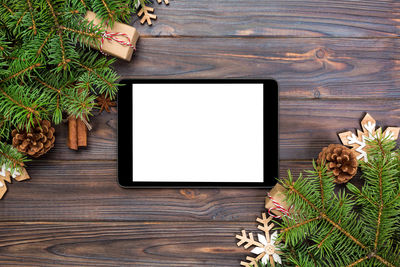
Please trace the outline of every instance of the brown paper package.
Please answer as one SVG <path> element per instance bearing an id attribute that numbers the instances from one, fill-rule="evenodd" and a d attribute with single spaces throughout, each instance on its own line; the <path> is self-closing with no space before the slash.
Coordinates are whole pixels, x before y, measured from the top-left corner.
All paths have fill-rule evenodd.
<path id="1" fill-rule="evenodd" d="M 124 46 L 116 42 L 105 39 L 104 41 L 103 48 L 102 47 L 103 52 L 109 55 L 120 58 L 127 61 L 131 60 L 133 52 L 134 52 L 134 48 L 128 46 Z M 130 39 L 131 43 L 135 46 L 137 41 L 139 38 L 139 34 L 137 30 L 133 27 L 129 25 L 117 22 L 115 22 L 112 28 L 108 27 L 104 29 L 107 30 L 105 31 L 114 33 L 118 32 L 127 34 Z M 101 23 L 101 20 L 97 18 L 95 12 L 88 11 L 85 17 L 89 22 L 93 21 L 93 24 L 97 25 Z M 96 49 L 99 49 L 98 45 L 92 44 L 90 46 Z M 126 37 L 117 36 L 122 40 L 126 41 Z"/>
<path id="2" fill-rule="evenodd" d="M 284 193 L 286 190 L 283 186 L 278 183 L 273 187 L 269 193 L 272 198 L 286 209 L 288 210 L 288 208 L 289 208 L 287 204 L 284 200 L 285 199 L 285 195 Z M 275 206 L 271 200 L 267 195 L 266 200 L 265 207 L 268 211 L 270 208 L 274 208 Z M 282 216 L 283 214 L 279 211 L 275 210 L 271 210 L 271 212 L 278 216 Z"/>

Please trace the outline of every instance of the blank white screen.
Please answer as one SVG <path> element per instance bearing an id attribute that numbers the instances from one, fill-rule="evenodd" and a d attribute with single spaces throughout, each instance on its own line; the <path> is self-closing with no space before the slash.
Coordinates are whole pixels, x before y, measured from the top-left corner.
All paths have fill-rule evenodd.
<path id="1" fill-rule="evenodd" d="M 133 84 L 133 181 L 143 182 L 263 182 L 263 84 Z"/>

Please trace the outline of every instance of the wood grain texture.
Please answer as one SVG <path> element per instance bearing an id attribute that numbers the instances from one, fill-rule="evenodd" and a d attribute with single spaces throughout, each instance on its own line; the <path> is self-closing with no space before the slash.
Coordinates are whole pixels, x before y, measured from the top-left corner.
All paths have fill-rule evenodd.
<path id="1" fill-rule="evenodd" d="M 9 185 L 7 194 L 0 203 L 0 221 L 116 221 L 247 221 L 255 212 L 262 210 L 266 189 L 251 190 L 223 189 L 187 189 L 183 188 L 171 189 L 123 189 L 117 183 L 116 179 L 117 167 L 115 162 L 105 161 L 36 161 L 30 164 L 28 171 L 32 178 L 28 181 Z"/>
<path id="2" fill-rule="evenodd" d="M 120 61 L 114 66 L 119 74 L 126 78 L 199 78 L 203 79 L 218 78 L 272 78 L 278 81 L 280 93 L 280 97 L 296 99 L 300 98 L 315 99 L 350 99 L 380 98 L 385 99 L 400 98 L 400 53 L 400 39 L 384 38 L 379 39 L 329 38 L 283 38 L 279 39 L 259 38 L 254 39 L 250 38 L 144 38 L 139 41 L 138 51 L 130 63 Z"/>
<path id="3" fill-rule="evenodd" d="M 142 26 L 137 20 L 134 25 L 143 36 L 198 36 L 202 37 L 207 36 L 223 37 L 232 36 L 299 37 L 394 37 L 399 34 L 398 3 L 394 0 L 382 0 L 378 1 L 372 0 L 321 0 L 290 1 L 270 0 L 248 0 L 244 1 L 230 0 L 219 1 L 211 0 L 203 0 L 201 1 L 172 1 L 168 7 L 154 5 L 158 18 L 151 27 Z"/>
<path id="4" fill-rule="evenodd" d="M 191 222 L 181 223 L 175 222 L 145 223 L 131 222 L 127 223 L 119 222 L 80 223 L 74 222 L 53 223 L 49 222 L 31 223 L 19 223 L 7 222 L 2 224 L 0 231 L 0 261 L 2 265 L 35 266 L 238 266 L 240 259 L 244 259 L 250 252 L 236 246 L 235 234 L 240 233 L 241 228 L 257 233 L 256 223 L 218 222 Z M 254 214 L 250 217 L 255 220 L 259 214 Z"/>
<path id="5" fill-rule="evenodd" d="M 388 126 L 400 126 L 400 105 L 398 100 L 388 101 L 390 100 L 349 100 L 345 101 L 333 100 L 320 101 L 300 100 L 282 100 L 280 103 L 280 159 L 284 160 L 301 159 L 309 159 L 316 158 L 323 147 L 333 143 L 341 143 L 337 134 L 348 130 L 355 132 L 357 129 L 361 129 L 360 121 L 367 112 L 376 119 L 378 128 L 380 125 L 384 129 Z"/>
<path id="6" fill-rule="evenodd" d="M 135 56 L 129 63 L 118 60 L 113 66 L 123 78 L 259 78 L 273 78 L 279 82 L 280 108 L 280 177 L 286 176 L 286 170 L 290 169 L 295 177 L 303 170 L 311 168 L 311 159 L 317 156 L 322 147 L 332 143 L 338 143 L 337 132 L 357 129 L 365 111 L 374 116 L 380 126 L 399 126 L 400 80 L 400 2 L 393 0 L 309 0 L 299 1 L 259 0 L 191 1 L 171 1 L 169 6 L 155 4 L 158 19 L 152 27 L 142 26 L 137 21 L 133 24 L 142 35 Z M 255 218 L 264 210 L 265 189 L 121 189 L 116 182 L 117 145 L 116 141 L 117 117 L 115 113 L 105 113 L 92 119 L 93 130 L 89 132 L 88 147 L 75 152 L 66 147 L 66 125 L 56 126 L 56 147 L 44 157 L 28 164 L 32 180 L 9 184 L 7 194 L 0 204 L 0 266 L 237 266 L 249 253 L 236 247 L 234 235 L 242 229 L 256 230 Z M 351 181 L 359 186 L 363 182 L 357 177 Z"/>
<path id="7" fill-rule="evenodd" d="M 10 184 L 6 196 L 0 203 L 0 221 L 50 221 L 54 222 L 71 221 L 132 221 L 145 223 L 149 221 L 156 222 L 227 222 L 231 221 L 240 222 L 252 221 L 255 215 L 263 210 L 267 189 L 227 189 L 217 188 L 203 189 L 187 188 L 165 189 L 122 189 L 116 182 L 116 163 L 107 161 L 35 161 L 28 169 L 32 179 L 27 181 Z M 290 169 L 294 177 L 298 177 L 299 173 L 312 168 L 311 161 L 280 161 L 280 178 L 287 177 L 287 170 Z M 362 182 L 354 180 L 358 186 Z"/>

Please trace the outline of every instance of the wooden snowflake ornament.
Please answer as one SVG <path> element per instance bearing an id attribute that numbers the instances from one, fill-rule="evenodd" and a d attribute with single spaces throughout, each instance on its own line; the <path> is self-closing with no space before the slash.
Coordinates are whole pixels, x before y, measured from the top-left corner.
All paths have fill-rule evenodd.
<path id="1" fill-rule="evenodd" d="M 169 0 L 164 0 L 164 3 L 167 5 L 169 5 Z M 158 4 L 161 4 L 162 2 L 162 0 L 157 0 Z"/>
<path id="2" fill-rule="evenodd" d="M 7 190 L 6 182 L 11 183 L 11 177 L 17 181 L 21 181 L 25 180 L 30 179 L 29 175 L 24 167 L 23 168 L 22 166 L 20 171 L 16 170 L 17 169 L 12 170 L 4 165 L 3 164 L 0 168 L 0 199 L 2 199 Z"/>
<path id="3" fill-rule="evenodd" d="M 153 20 L 157 19 L 157 16 L 150 13 L 154 12 L 154 8 L 148 7 L 144 5 L 143 5 L 140 11 L 139 11 L 137 15 L 140 17 L 143 15 L 142 19 L 140 21 L 141 24 L 144 24 L 144 22 L 148 22 L 146 23 L 150 26 L 152 25 L 152 21 L 150 20 L 154 19 Z"/>
<path id="4" fill-rule="evenodd" d="M 356 152 L 358 160 L 363 160 L 368 163 L 368 160 L 366 150 L 366 144 L 367 140 L 373 140 L 382 135 L 392 140 L 397 140 L 400 132 L 400 127 L 387 127 L 383 133 L 381 128 L 376 129 L 376 121 L 371 115 L 367 113 L 364 117 L 361 122 L 362 130 L 364 131 L 357 130 L 357 135 L 356 135 L 350 131 L 344 132 L 339 134 L 339 137 L 343 145 L 351 147 Z"/>
<path id="5" fill-rule="evenodd" d="M 275 262 L 282 264 L 281 259 L 279 255 L 280 251 L 277 245 L 278 243 L 275 242 L 278 235 L 277 230 L 270 236 L 270 231 L 274 226 L 274 224 L 269 222 L 274 218 L 270 216 L 267 218 L 265 213 L 262 213 L 262 218 L 257 218 L 257 222 L 259 222 L 258 228 L 264 232 L 264 235 L 258 234 L 257 237 L 258 242 L 254 238 L 253 233 L 249 232 L 248 237 L 245 230 L 242 230 L 241 235 L 236 235 L 236 238 L 239 239 L 238 246 L 242 245 L 246 249 L 252 247 L 254 248 L 250 251 L 258 256 L 254 257 L 247 256 L 246 259 L 248 261 L 241 261 L 240 265 L 247 267 L 256 267 L 259 261 L 266 265 L 269 260 L 271 266 L 275 266 Z"/>

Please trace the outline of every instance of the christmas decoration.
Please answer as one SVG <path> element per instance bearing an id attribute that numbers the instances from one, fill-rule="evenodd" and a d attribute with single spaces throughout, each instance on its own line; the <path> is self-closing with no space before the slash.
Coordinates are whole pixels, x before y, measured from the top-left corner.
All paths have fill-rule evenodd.
<path id="1" fill-rule="evenodd" d="M 12 135 L 13 139 L 12 142 L 13 146 L 17 148 L 21 152 L 30 156 L 34 157 L 38 157 L 46 153 L 54 146 L 55 138 L 54 134 L 55 130 L 47 120 L 42 120 L 35 123 L 33 127 L 28 130 L 24 129 L 19 131 L 15 129 L 12 131 Z"/>
<path id="2" fill-rule="evenodd" d="M 286 190 L 285 194 L 287 203 L 293 206 L 295 212 L 291 217 L 283 216 L 279 227 L 281 233 L 277 239 L 284 241 L 285 245 L 282 249 L 282 261 L 290 266 L 400 266 L 400 242 L 397 236 L 400 231 L 400 166 L 400 151 L 392 152 L 396 144 L 388 135 L 381 134 L 366 143 L 366 150 L 368 162 L 361 161 L 362 178 L 365 182 L 361 189 L 347 182 L 347 191 L 334 192 L 335 186 L 326 165 L 317 165 L 314 161 L 314 171 L 309 171 L 306 177 L 301 176 L 295 181 L 290 173 L 281 183 Z M 373 136 L 373 124 L 367 124 L 369 131 Z"/>
<path id="3" fill-rule="evenodd" d="M 118 22 L 115 22 L 112 28 L 108 26 L 106 27 L 102 27 L 102 36 L 99 41 L 100 41 L 99 49 L 103 54 L 110 55 L 123 59 L 130 62 L 133 52 L 136 50 L 135 46 L 140 34 L 138 32 L 134 27 Z M 95 13 L 90 11 L 87 11 L 85 18 L 94 25 L 101 25 L 101 19 L 97 17 Z M 91 43 L 91 46 L 97 48 L 96 43 Z"/>
<path id="4" fill-rule="evenodd" d="M 78 147 L 86 147 L 87 145 L 87 131 L 88 129 L 86 124 L 79 118 L 73 117 L 75 116 L 70 116 L 68 120 L 68 133 L 67 144 L 69 148 L 74 150 L 78 150 Z"/>
<path id="5" fill-rule="evenodd" d="M 153 25 L 152 24 L 152 18 L 153 20 L 157 19 L 157 16 L 153 14 L 150 14 L 154 12 L 154 8 L 153 8 L 146 6 L 146 0 L 136 0 L 138 1 L 135 5 L 135 6 L 137 10 L 140 5 L 141 7 L 141 8 L 138 13 L 137 12 L 138 17 L 142 17 L 140 21 L 141 24 L 144 24 L 146 21 L 149 26 Z M 169 5 L 169 1 L 168 0 L 164 0 L 165 5 Z M 157 0 L 158 3 L 161 4 L 163 0 Z"/>
<path id="6" fill-rule="evenodd" d="M 0 199 L 3 197 L 7 190 L 7 187 L 5 181 L 11 183 L 10 176 L 14 177 L 15 180 L 20 181 L 25 180 L 30 178 L 26 171 L 24 167 L 25 166 L 24 162 L 28 161 L 25 156 L 18 152 L 15 148 L 10 145 L 6 144 L 0 142 Z"/>
<path id="7" fill-rule="evenodd" d="M 352 148 L 356 153 L 358 160 L 364 160 L 366 163 L 368 160 L 366 149 L 366 144 L 367 140 L 374 139 L 381 135 L 382 135 L 392 140 L 397 140 L 400 131 L 400 127 L 387 127 L 383 134 L 381 128 L 376 129 L 376 121 L 371 115 L 367 113 L 364 117 L 361 122 L 362 130 L 364 131 L 357 130 L 357 135 L 356 135 L 350 131 L 344 132 L 339 134 L 339 137 L 343 145 L 352 147 Z"/>
<path id="8" fill-rule="evenodd" d="M 338 144 L 330 144 L 329 146 L 324 148 L 319 154 L 317 162 L 318 166 L 319 165 L 326 162 L 327 169 L 332 172 L 336 179 L 335 178 L 334 182 L 339 184 L 348 182 L 357 172 L 358 164 L 357 157 L 354 151 L 342 145 Z"/>
<path id="9" fill-rule="evenodd" d="M 104 94 L 97 97 L 97 105 L 100 106 L 100 112 L 101 114 L 103 110 L 106 110 L 106 112 L 110 112 L 111 111 L 110 108 L 116 106 L 116 102 L 111 100 L 108 96 L 107 98 Z"/>
<path id="10" fill-rule="evenodd" d="M 165 4 L 168 5 L 169 3 L 169 1 L 168 0 L 164 0 Z M 162 2 L 162 0 L 157 0 L 157 1 L 160 5 Z"/>
<path id="11" fill-rule="evenodd" d="M 117 91 L 117 75 L 109 66 L 115 60 L 108 60 L 102 56 L 98 57 L 97 52 L 87 51 L 87 43 L 98 42 L 102 35 L 101 27 L 106 23 L 111 26 L 117 22 L 126 22 L 131 12 L 130 6 L 124 1 L 77 1 L 73 0 L 61 1 L 39 0 L 34 1 L 10 0 L 3 0 L 0 6 L 0 133 L 3 145 L 12 136 L 14 145 L 25 153 L 35 156 L 45 153 L 49 148 L 48 140 L 37 140 L 38 135 L 27 136 L 31 129 L 35 130 L 37 121 L 45 120 L 57 124 L 62 122 L 64 116 L 73 116 L 87 121 L 95 104 L 94 101 L 97 95 L 104 94 L 113 99 Z M 96 26 L 84 20 L 84 16 L 89 9 L 95 12 L 102 18 L 102 25 Z M 6 154 L 12 150 L 7 149 L 2 152 L 1 158 L 10 157 L 20 157 L 17 153 Z M 11 129 L 16 129 L 11 136 Z M 44 138 L 50 137 L 43 133 Z M 78 41 L 81 45 L 77 46 Z"/>
<path id="12" fill-rule="evenodd" d="M 157 16 L 150 13 L 154 12 L 154 8 L 148 7 L 144 5 L 142 5 L 142 7 L 140 11 L 138 12 L 138 16 L 141 17 L 143 15 L 142 19 L 140 21 L 141 24 L 144 24 L 144 22 L 148 22 L 147 23 L 150 27 L 152 24 L 151 20 L 153 19 L 153 20 L 157 19 Z"/>
<path id="13" fill-rule="evenodd" d="M 281 218 L 283 215 L 290 216 L 290 211 L 291 209 L 284 200 L 285 198 L 285 193 L 286 189 L 281 185 L 278 182 L 267 194 L 265 205 L 266 210 L 267 209 L 270 216 L 276 218 Z M 273 214 L 270 213 L 272 212 Z"/>
<path id="14" fill-rule="evenodd" d="M 246 231 L 243 229 L 241 235 L 236 235 L 236 238 L 240 240 L 237 242 L 237 246 L 242 246 L 246 249 L 253 247 L 251 251 L 252 253 L 257 255 L 255 258 L 250 256 L 246 257 L 247 262 L 243 261 L 239 264 L 247 267 L 254 266 L 258 266 L 258 262 L 261 261 L 264 265 L 268 262 L 273 266 L 275 266 L 275 262 L 282 264 L 281 259 L 279 255 L 280 249 L 276 240 L 278 234 L 276 230 L 270 237 L 270 230 L 274 227 L 274 223 L 270 223 L 273 217 L 269 217 L 267 218 L 265 213 L 262 213 L 262 218 L 257 218 L 257 222 L 259 222 L 258 229 L 264 232 L 264 235 L 258 234 L 257 237 L 258 241 L 255 240 L 252 232 L 247 235 Z"/>
<path id="15" fill-rule="evenodd" d="M 128 58 L 134 47 L 138 34 L 131 31 L 132 27 L 125 25 L 131 30 L 117 30 L 122 23 L 128 23 L 132 12 L 145 5 L 145 0 L 108 0 L 104 1 L 74 0 L 57 1 L 45 0 L 2 0 L 0 6 L 0 165 L 5 164 L 12 172 L 28 159 L 10 144 L 10 139 L 22 151 L 33 156 L 38 156 L 50 149 L 48 141 L 50 132 L 28 136 L 29 131 L 36 128 L 36 122 L 46 120 L 57 126 L 65 118 L 75 118 L 77 122 L 77 134 L 87 130 L 82 128 L 82 121 L 87 126 L 95 104 L 95 100 L 98 95 L 102 95 L 113 100 L 116 96 L 118 75 L 110 68 L 115 59 L 109 60 L 98 52 L 88 50 L 90 45 L 95 46 L 106 53 L 113 54 L 107 49 L 108 44 L 117 45 L 119 50 L 127 50 L 122 58 Z M 89 22 L 84 16 L 89 12 L 94 12 L 98 20 Z M 84 146 L 87 142 L 87 138 L 80 138 L 76 142 L 77 146 Z"/>
<path id="16" fill-rule="evenodd" d="M 7 168 L 5 164 L 3 164 L 0 168 L 0 199 L 2 199 L 7 190 L 7 187 L 5 181 L 6 181 L 11 184 L 11 177 L 17 181 L 23 181 L 31 178 L 24 167 L 16 168 L 15 169 Z"/>

